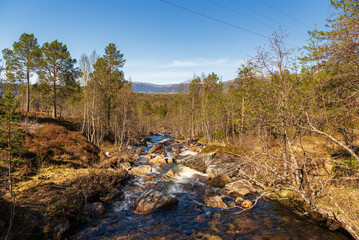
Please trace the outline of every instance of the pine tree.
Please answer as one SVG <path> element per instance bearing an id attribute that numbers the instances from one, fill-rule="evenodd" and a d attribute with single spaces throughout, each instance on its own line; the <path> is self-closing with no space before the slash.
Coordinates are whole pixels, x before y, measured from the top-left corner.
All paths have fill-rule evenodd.
<path id="1" fill-rule="evenodd" d="M 38 61 L 41 55 L 39 46 L 36 39 L 33 34 L 23 33 L 20 37 L 18 41 L 13 43 L 13 50 L 9 49 L 4 49 L 3 52 L 4 59 L 6 60 L 6 68 L 8 80 L 9 79 L 22 81 L 26 79 L 26 113 L 30 112 L 30 82 L 31 72 L 36 71 Z"/>
<path id="2" fill-rule="evenodd" d="M 109 126 L 111 113 L 111 89 L 113 86 L 115 84 L 122 80 L 123 80 L 123 74 L 121 70 L 120 70 L 123 66 L 126 60 L 124 59 L 123 58 L 123 54 L 121 54 L 114 43 L 110 43 L 105 49 L 105 54 L 103 57 L 107 62 L 107 72 L 108 76 L 107 83 L 107 116 L 107 123 L 109 128 Z"/>
<path id="3" fill-rule="evenodd" d="M 66 45 L 56 40 L 50 43 L 46 42 L 41 48 L 42 56 L 41 60 L 39 62 L 39 72 L 40 78 L 45 80 L 52 86 L 53 96 L 53 117 L 56 118 L 57 114 L 56 110 L 57 110 L 56 100 L 57 96 L 57 84 L 64 85 L 74 82 L 79 73 L 78 69 L 74 67 L 76 60 L 72 59 Z"/>

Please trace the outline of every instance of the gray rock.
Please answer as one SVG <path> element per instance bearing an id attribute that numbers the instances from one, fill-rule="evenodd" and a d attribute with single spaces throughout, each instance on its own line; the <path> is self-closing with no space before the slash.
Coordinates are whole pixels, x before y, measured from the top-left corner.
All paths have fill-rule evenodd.
<path id="1" fill-rule="evenodd" d="M 186 161 L 186 165 L 194 169 L 202 172 L 206 172 L 207 167 L 208 167 L 215 157 L 216 156 L 216 152 L 211 152 L 213 153 L 204 154 L 200 154 L 187 159 Z"/>

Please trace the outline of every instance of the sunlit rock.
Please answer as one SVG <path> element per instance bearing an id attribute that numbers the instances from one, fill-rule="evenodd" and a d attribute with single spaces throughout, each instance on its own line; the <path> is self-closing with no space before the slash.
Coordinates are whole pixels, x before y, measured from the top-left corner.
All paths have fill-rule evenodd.
<path id="1" fill-rule="evenodd" d="M 148 174 L 152 172 L 152 167 L 149 165 L 140 165 L 140 166 L 132 168 L 129 173 L 135 175 L 144 175 Z"/>
<path id="2" fill-rule="evenodd" d="M 253 206 L 253 203 L 252 202 L 248 200 L 244 200 L 241 204 L 241 207 L 245 208 L 249 208 Z"/>
<path id="3" fill-rule="evenodd" d="M 152 190 L 147 190 L 141 194 L 138 200 L 135 205 L 135 210 L 137 213 L 146 214 L 156 211 L 169 209 L 169 208 L 173 207 L 178 204 L 178 200 L 174 197 L 169 195 L 165 195 L 162 193 L 158 191 Z"/>
<path id="4" fill-rule="evenodd" d="M 163 155 L 159 155 L 161 156 L 158 156 L 154 158 L 149 161 L 149 164 L 166 164 L 166 161 Z"/>
<path id="5" fill-rule="evenodd" d="M 253 186 L 248 180 L 242 179 L 237 181 L 224 185 L 226 186 L 222 189 L 222 193 L 224 194 L 236 196 L 245 196 L 247 195 L 256 193 L 256 189 Z"/>
<path id="6" fill-rule="evenodd" d="M 204 199 L 205 205 L 211 207 L 218 208 L 227 209 L 228 207 L 223 201 L 220 196 L 210 196 L 212 197 L 208 197 Z"/>

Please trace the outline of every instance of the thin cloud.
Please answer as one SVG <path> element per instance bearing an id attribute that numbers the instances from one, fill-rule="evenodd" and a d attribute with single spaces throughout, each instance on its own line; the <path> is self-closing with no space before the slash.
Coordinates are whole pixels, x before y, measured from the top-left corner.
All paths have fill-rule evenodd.
<path id="1" fill-rule="evenodd" d="M 219 75 L 224 81 L 234 79 L 237 74 L 238 67 L 245 62 L 237 59 L 233 60 L 227 57 L 222 58 L 205 58 L 183 59 L 178 59 L 167 62 L 157 62 L 150 60 L 136 60 L 125 63 L 125 69 L 124 69 L 126 76 L 130 76 L 132 81 L 141 82 L 147 82 L 160 84 L 169 83 L 177 83 L 184 82 L 193 78 L 193 76 L 199 76 L 203 73 L 207 74 L 213 72 Z"/>

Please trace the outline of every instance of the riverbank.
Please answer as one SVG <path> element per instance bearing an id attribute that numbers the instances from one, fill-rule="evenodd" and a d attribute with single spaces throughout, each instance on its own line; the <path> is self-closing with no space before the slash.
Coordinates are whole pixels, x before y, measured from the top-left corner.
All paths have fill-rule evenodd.
<path id="1" fill-rule="evenodd" d="M 41 119 L 33 122 L 25 121 L 15 127 L 21 133 L 17 143 L 21 151 L 17 152 L 13 162 L 13 183 L 15 198 L 15 215 L 14 224 L 11 231 L 10 239 L 63 239 L 79 226 L 87 221 L 93 213 L 84 209 L 87 203 L 99 202 L 101 197 L 105 196 L 115 188 L 119 187 L 126 176 L 125 168 L 108 168 L 107 159 L 99 149 L 88 142 L 82 134 L 74 129 L 73 124 L 65 121 Z M 12 200 L 7 190 L 7 162 L 3 161 L 1 165 L 1 172 L 0 177 L 5 186 L 1 188 L 0 197 L 0 236 L 4 238 L 8 228 L 10 216 L 10 204 Z"/>

